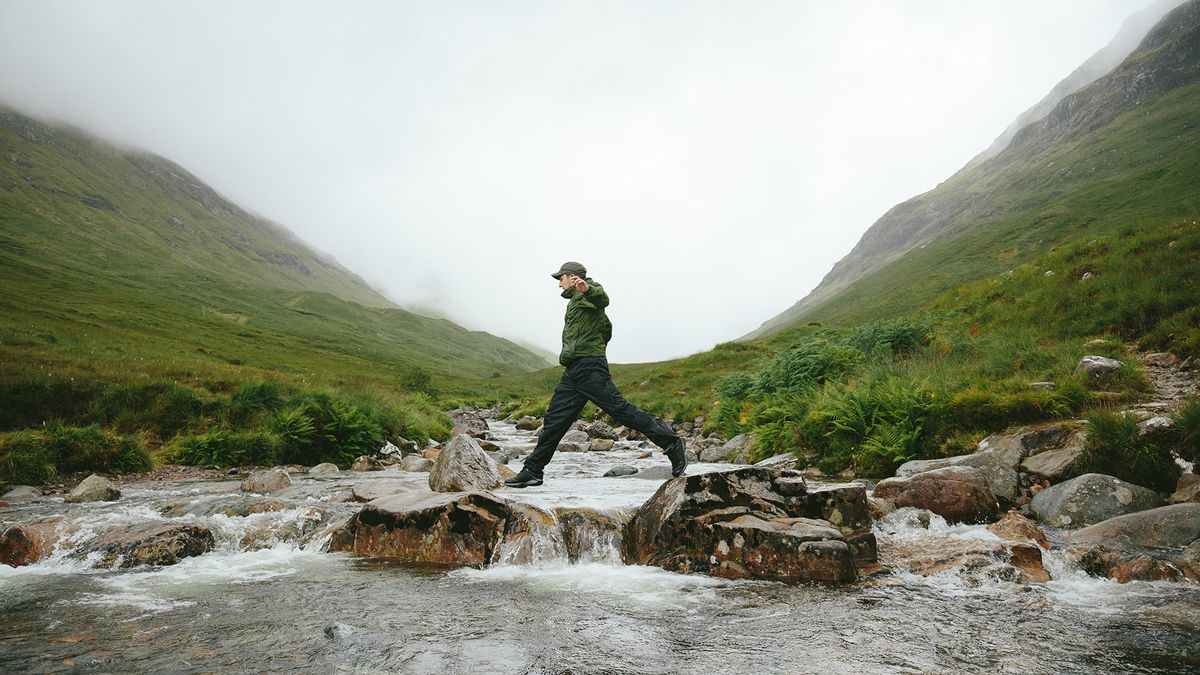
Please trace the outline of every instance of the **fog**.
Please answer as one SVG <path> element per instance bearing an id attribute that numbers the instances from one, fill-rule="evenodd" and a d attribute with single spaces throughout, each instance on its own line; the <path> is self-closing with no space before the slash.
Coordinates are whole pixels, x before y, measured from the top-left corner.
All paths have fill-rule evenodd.
<path id="1" fill-rule="evenodd" d="M 621 362 L 660 360 L 695 353 L 744 334 L 804 296 L 888 207 L 934 187 L 986 147 L 1021 113 L 1115 35 L 1123 20 L 1149 0 L 786 2 L 196 2 L 73 2 L 0 0 L 0 101 L 156 152 L 177 162 L 241 205 L 284 224 L 312 246 L 331 253 L 398 303 L 442 314 L 468 327 L 556 350 L 564 303 L 550 274 L 565 260 L 581 260 L 612 297 L 610 360 Z"/>

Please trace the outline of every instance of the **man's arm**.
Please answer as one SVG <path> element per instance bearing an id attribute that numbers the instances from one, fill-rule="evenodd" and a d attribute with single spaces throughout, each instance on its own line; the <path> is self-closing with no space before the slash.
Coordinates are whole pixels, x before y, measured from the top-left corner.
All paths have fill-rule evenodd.
<path id="1" fill-rule="evenodd" d="M 609 304 L 609 299 L 601 285 L 597 283 L 589 284 L 583 279 L 577 276 L 571 276 L 572 285 L 575 290 L 583 294 L 584 298 L 597 309 L 602 309 Z"/>

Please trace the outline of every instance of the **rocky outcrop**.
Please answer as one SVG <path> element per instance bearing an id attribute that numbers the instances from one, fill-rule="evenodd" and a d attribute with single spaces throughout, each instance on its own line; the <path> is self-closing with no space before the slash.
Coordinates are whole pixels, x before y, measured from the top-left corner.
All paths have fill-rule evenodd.
<path id="1" fill-rule="evenodd" d="M 127 568 L 142 565 L 173 565 L 183 558 L 201 555 L 212 549 L 215 544 L 214 535 L 206 528 L 191 524 L 150 523 L 115 529 L 102 534 L 87 544 L 85 553 L 100 552 L 96 567 L 115 567 Z"/>
<path id="2" fill-rule="evenodd" d="M 279 468 L 254 472 L 241 483 L 241 490 L 246 492 L 265 493 L 272 493 L 281 491 L 292 486 L 292 481 L 287 471 Z"/>
<path id="3" fill-rule="evenodd" d="M 827 521 L 841 532 L 851 549 L 856 561 L 871 562 L 877 560 L 877 544 L 872 528 L 873 518 L 868 505 L 865 485 L 854 483 L 847 484 L 807 486 L 808 514 L 811 517 Z"/>
<path id="4" fill-rule="evenodd" d="M 833 491 L 811 501 L 803 478 L 798 472 L 758 467 L 750 467 L 733 471 L 686 476 L 667 481 L 638 511 L 625 530 L 626 562 L 660 566 L 671 571 L 704 573 L 729 578 L 764 578 L 788 580 L 846 582 L 857 578 L 853 551 L 842 532 L 830 522 L 813 517 L 814 505 L 832 505 L 834 510 L 841 510 L 840 501 L 855 501 L 857 497 L 842 499 Z M 854 486 L 862 499 L 862 509 L 865 514 L 865 494 L 860 486 Z"/>
<path id="5" fill-rule="evenodd" d="M 1031 501 L 1030 508 L 1040 522 L 1052 527 L 1075 529 L 1098 523 L 1121 515 L 1158 507 L 1163 504 L 1162 498 L 1154 491 L 1102 474 L 1085 474 L 1038 492 Z"/>
<path id="6" fill-rule="evenodd" d="M 1033 480 L 1047 480 L 1054 484 L 1080 475 L 1082 467 L 1082 459 L 1086 444 L 1086 433 L 1079 425 L 1072 423 L 1060 423 L 1044 427 L 1035 437 L 1039 442 L 1031 446 L 1020 464 L 1021 471 L 1029 474 Z"/>
<path id="7" fill-rule="evenodd" d="M 760 461 L 753 465 L 757 466 L 784 469 L 794 469 L 798 468 L 798 459 L 794 454 L 788 453 L 782 453 Z"/>
<path id="8" fill-rule="evenodd" d="M 998 507 L 997 500 L 982 473 L 974 468 L 966 466 L 952 466 L 916 474 L 908 478 L 890 478 L 879 482 L 874 491 L 874 497 L 888 500 L 897 507 L 911 506 L 928 510 L 941 516 L 951 523 L 971 523 L 990 522 L 996 518 Z"/>
<path id="9" fill-rule="evenodd" d="M 1200 539 L 1200 503 L 1187 503 L 1166 506 L 1118 516 L 1073 532 L 1066 538 L 1069 543 L 1075 545 L 1090 545 L 1097 544 L 1118 550 L 1167 549 L 1181 550 Z"/>
<path id="10" fill-rule="evenodd" d="M 98 501 L 117 501 L 122 494 L 111 481 L 101 476 L 94 474 L 89 476 L 73 489 L 63 500 L 68 503 L 76 503 Z"/>
<path id="11" fill-rule="evenodd" d="M 0 531 L 0 564 L 16 567 L 32 564 L 50 555 L 59 537 L 59 528 L 62 521 L 61 516 L 41 521 L 11 525 Z"/>
<path id="12" fill-rule="evenodd" d="M 350 471 L 359 472 L 380 471 L 384 469 L 384 464 L 380 461 L 374 458 L 364 455 L 356 458 L 351 465 Z"/>
<path id="13" fill-rule="evenodd" d="M 1001 453 L 984 451 L 971 454 L 946 458 L 925 460 L 912 460 L 901 465 L 896 472 L 897 478 L 910 478 L 919 474 L 952 466 L 970 467 L 980 472 L 995 497 L 1006 505 L 1018 504 L 1020 493 L 1016 463 L 1011 457 Z"/>
<path id="14" fill-rule="evenodd" d="M 475 440 L 466 434 L 459 434 L 454 437 L 440 453 L 429 475 L 429 487 L 436 492 L 452 492 L 483 491 L 501 486 L 501 479 L 494 461 L 486 454 Z"/>
<path id="15" fill-rule="evenodd" d="M 317 475 L 334 473 L 338 473 L 340 470 L 335 464 L 327 462 L 318 464 L 309 469 L 308 472 L 311 475 Z"/>

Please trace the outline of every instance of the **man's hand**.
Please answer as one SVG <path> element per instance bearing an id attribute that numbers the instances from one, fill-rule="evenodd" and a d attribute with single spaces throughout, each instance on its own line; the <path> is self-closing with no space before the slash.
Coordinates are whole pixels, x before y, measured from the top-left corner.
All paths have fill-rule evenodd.
<path id="1" fill-rule="evenodd" d="M 585 280 L 575 275 L 570 275 L 569 280 L 570 286 L 579 292 L 586 293 L 589 287 Z"/>

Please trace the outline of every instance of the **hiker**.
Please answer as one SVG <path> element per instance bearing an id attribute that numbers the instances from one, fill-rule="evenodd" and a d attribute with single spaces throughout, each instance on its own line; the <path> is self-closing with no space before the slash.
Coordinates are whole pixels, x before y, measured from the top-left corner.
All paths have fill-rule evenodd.
<path id="1" fill-rule="evenodd" d="M 584 265 L 574 261 L 565 263 L 551 276 L 559 282 L 562 297 L 568 299 L 559 360 L 565 370 L 546 411 L 537 446 L 525 460 L 522 470 L 514 477 L 505 481 L 508 486 L 521 488 L 543 484 L 543 470 L 550 461 L 560 441 L 578 417 L 589 400 L 619 423 L 643 434 L 664 450 L 672 465 L 672 477 L 683 475 L 687 465 L 684 439 L 671 431 L 665 424 L 628 402 L 618 391 L 611 378 L 606 357 L 606 346 L 611 337 L 612 325 L 605 313 L 609 298 L 601 286 L 588 276 Z"/>

